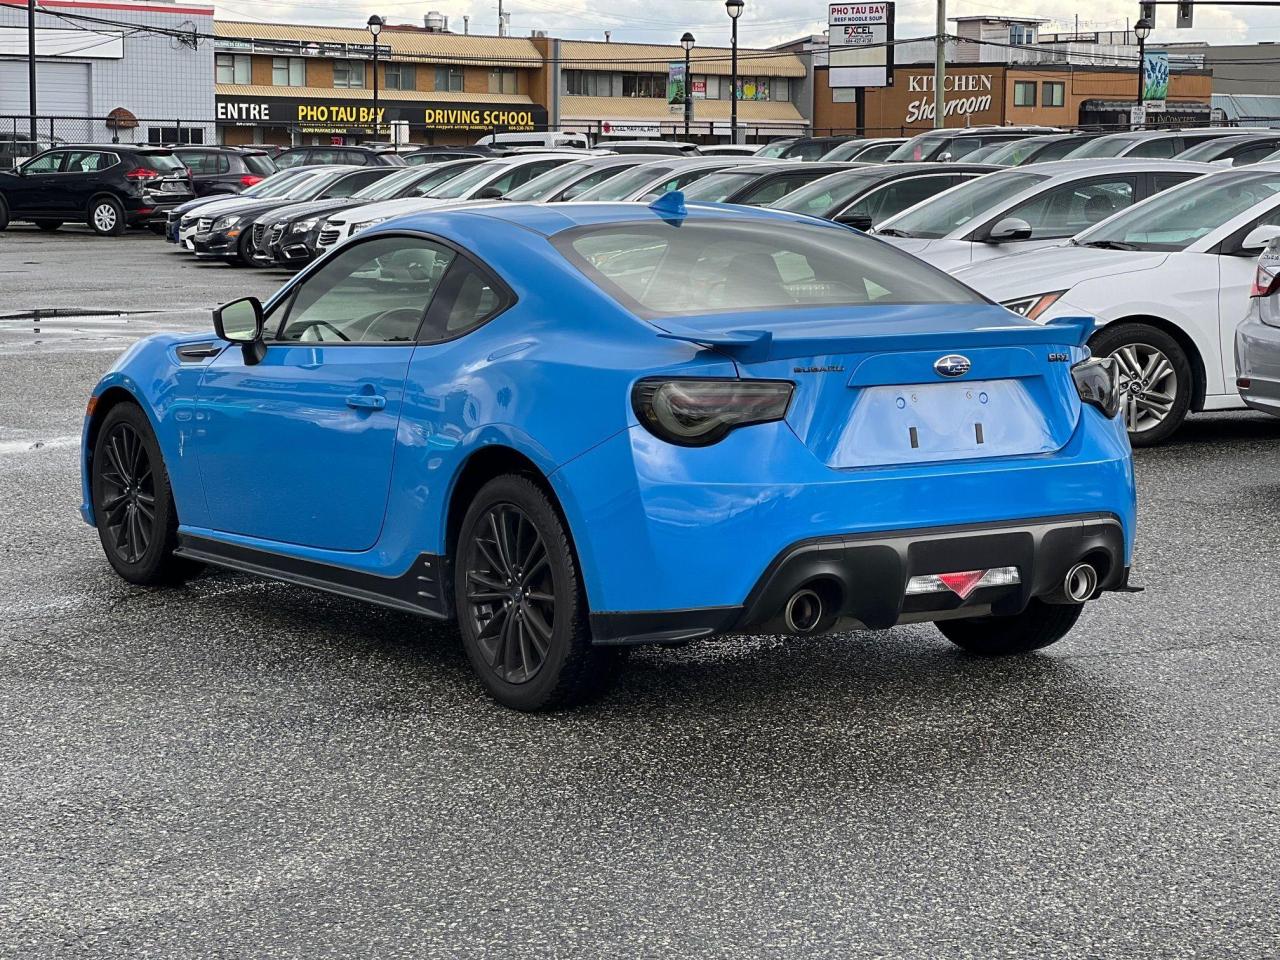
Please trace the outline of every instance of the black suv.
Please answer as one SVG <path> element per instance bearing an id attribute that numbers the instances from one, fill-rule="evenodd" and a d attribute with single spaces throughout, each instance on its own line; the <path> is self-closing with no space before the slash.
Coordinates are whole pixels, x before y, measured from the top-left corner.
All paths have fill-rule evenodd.
<path id="1" fill-rule="evenodd" d="M 318 165 L 401 166 L 405 165 L 405 160 L 395 152 L 358 146 L 307 146 L 293 148 L 282 152 L 275 158 L 276 168 L 281 169 L 303 165 L 313 166 Z"/>
<path id="2" fill-rule="evenodd" d="M 197 196 L 225 195 L 238 194 L 276 172 L 276 165 L 266 151 L 260 149 L 220 146 L 178 146 L 173 151 L 191 172 Z"/>
<path id="3" fill-rule="evenodd" d="M 190 173 L 173 152 L 166 148 L 116 144 L 104 145 L 68 145 L 40 153 L 15 170 L 0 172 L 0 231 L 12 220 L 29 221 L 50 232 L 66 222 L 83 221 L 99 235 L 120 235 L 131 225 L 147 225 L 162 234 L 169 209 L 194 197 Z"/>

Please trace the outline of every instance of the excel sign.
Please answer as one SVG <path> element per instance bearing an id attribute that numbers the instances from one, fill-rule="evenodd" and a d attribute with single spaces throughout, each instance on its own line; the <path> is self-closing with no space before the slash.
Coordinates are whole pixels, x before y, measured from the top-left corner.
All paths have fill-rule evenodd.
<path id="1" fill-rule="evenodd" d="M 893 86 L 894 3 L 829 3 L 829 86 L 833 88 Z"/>

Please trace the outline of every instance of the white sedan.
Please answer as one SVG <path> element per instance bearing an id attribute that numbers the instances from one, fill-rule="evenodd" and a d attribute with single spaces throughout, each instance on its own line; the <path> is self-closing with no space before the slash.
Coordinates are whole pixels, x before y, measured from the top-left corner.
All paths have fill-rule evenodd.
<path id="1" fill-rule="evenodd" d="M 1235 330 L 1245 312 L 1258 252 L 1280 232 L 1280 165 L 1256 165 L 1227 170 L 1169 189 L 1077 235 L 1071 243 L 955 270 L 954 276 L 1025 317 L 1042 323 L 1063 316 L 1092 315 L 1103 325 L 1088 342 L 1096 356 L 1116 356 L 1126 397 L 1124 408 L 1130 439 L 1137 446 L 1166 440 L 1190 411 L 1231 409 L 1243 406 L 1236 390 L 1233 351 Z"/>
<path id="2" fill-rule="evenodd" d="M 885 220 L 872 232 L 939 268 L 950 271 L 974 263 L 1061 244 L 1081 231 L 1142 200 L 1195 177 L 1222 170 L 1214 165 L 1170 160 L 1108 159 L 1100 160 L 1065 160 L 1003 170 L 952 188 Z"/>

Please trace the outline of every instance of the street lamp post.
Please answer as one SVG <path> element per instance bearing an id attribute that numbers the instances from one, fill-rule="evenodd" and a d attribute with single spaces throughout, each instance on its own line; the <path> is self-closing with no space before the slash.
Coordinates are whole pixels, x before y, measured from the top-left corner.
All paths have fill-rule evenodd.
<path id="1" fill-rule="evenodd" d="M 379 132 L 379 109 L 378 38 L 384 23 L 383 19 L 377 14 L 370 16 L 366 26 L 373 38 L 373 122 L 374 138 L 377 139 Z"/>
<path id="2" fill-rule="evenodd" d="M 695 44 L 695 37 L 689 32 L 685 32 L 680 40 L 685 52 L 684 99 L 684 135 L 687 142 L 689 138 L 693 111 L 691 69 L 691 51 Z"/>
<path id="3" fill-rule="evenodd" d="M 1145 43 L 1152 30 L 1152 23 L 1147 19 L 1143 18 L 1138 20 L 1133 29 L 1138 42 L 1137 93 L 1137 103 L 1140 111 L 1144 104 L 1145 84 Z M 1143 120 L 1145 126 L 1145 116 Z"/>
<path id="4" fill-rule="evenodd" d="M 731 143 L 738 143 L 738 96 L 737 92 L 738 78 L 738 56 L 737 52 L 738 38 L 738 20 L 742 13 L 745 5 L 744 0 L 725 0 L 726 10 L 731 20 L 732 28 L 731 51 L 731 87 L 730 91 L 731 107 Z"/>

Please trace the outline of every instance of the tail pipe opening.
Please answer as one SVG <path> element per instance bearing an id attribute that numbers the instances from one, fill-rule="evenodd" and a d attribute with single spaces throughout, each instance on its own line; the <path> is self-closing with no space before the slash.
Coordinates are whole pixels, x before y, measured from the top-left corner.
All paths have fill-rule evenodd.
<path id="1" fill-rule="evenodd" d="M 1099 572 L 1093 564 L 1086 562 L 1079 562 L 1072 566 L 1067 572 L 1058 590 L 1052 596 L 1044 598 L 1049 602 L 1063 604 L 1083 604 L 1094 596 L 1097 591 L 1100 580 Z"/>
<path id="2" fill-rule="evenodd" d="M 825 612 L 823 600 L 815 590 L 803 588 L 794 593 L 788 600 L 784 609 L 784 621 L 788 630 L 797 634 L 809 634 L 815 632 L 823 621 Z"/>

